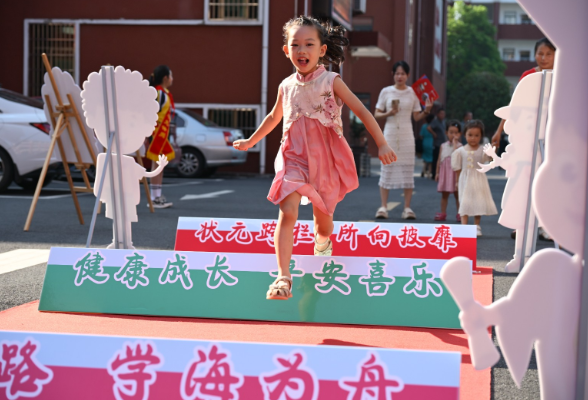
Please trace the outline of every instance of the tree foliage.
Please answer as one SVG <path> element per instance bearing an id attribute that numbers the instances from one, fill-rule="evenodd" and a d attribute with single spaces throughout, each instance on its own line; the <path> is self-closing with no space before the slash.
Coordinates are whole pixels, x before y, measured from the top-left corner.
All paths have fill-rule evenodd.
<path id="1" fill-rule="evenodd" d="M 488 132 L 496 128 L 499 121 L 492 113 L 496 108 L 508 104 L 510 96 L 509 85 L 504 76 L 506 66 L 500 57 L 497 44 L 495 39 L 496 29 L 489 20 L 486 7 L 479 5 L 467 5 L 462 1 L 456 1 L 453 6 L 448 7 L 447 26 L 448 53 L 447 76 L 447 108 L 450 116 L 460 118 L 468 110 L 473 111 L 475 119 L 482 119 L 487 126 Z"/>
<path id="2" fill-rule="evenodd" d="M 475 119 L 480 119 L 485 123 L 486 136 L 491 135 L 496 129 L 501 120 L 493 114 L 495 110 L 508 104 L 510 100 L 510 85 L 504 77 L 490 72 L 475 72 L 469 74 L 460 81 L 460 87 L 457 92 L 448 105 L 448 115 L 453 116 L 463 115 L 464 111 L 472 111 Z"/>

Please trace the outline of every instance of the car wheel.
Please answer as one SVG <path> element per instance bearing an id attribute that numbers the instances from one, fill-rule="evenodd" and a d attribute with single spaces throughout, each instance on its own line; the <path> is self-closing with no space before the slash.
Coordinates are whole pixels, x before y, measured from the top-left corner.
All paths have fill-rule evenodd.
<path id="1" fill-rule="evenodd" d="M 180 176 L 186 178 L 192 178 L 201 177 L 205 173 L 206 169 L 206 163 L 204 157 L 198 150 L 191 148 L 182 148 L 182 155 L 180 160 L 177 166 L 177 171 Z"/>
<path id="2" fill-rule="evenodd" d="M 35 190 L 37 186 L 39 180 L 39 176 L 35 178 L 24 178 L 16 179 L 15 182 L 16 184 L 26 190 Z M 52 175 L 48 172 L 44 180 L 42 188 L 43 187 L 44 187 L 51 183 L 53 179 L 53 175 Z"/>
<path id="3" fill-rule="evenodd" d="M 14 165 L 12 161 L 7 152 L 0 148 L 0 192 L 4 192 L 13 180 L 14 172 Z"/>

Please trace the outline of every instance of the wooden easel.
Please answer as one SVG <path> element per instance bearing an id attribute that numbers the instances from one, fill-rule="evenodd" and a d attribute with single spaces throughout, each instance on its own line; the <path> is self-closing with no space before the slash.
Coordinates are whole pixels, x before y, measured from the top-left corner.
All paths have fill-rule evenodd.
<path id="1" fill-rule="evenodd" d="M 45 101 L 49 110 L 51 124 L 53 128 L 53 134 L 44 164 L 39 179 L 25 225 L 24 231 L 28 231 L 30 227 L 43 184 L 56 143 L 57 144 L 68 183 L 80 222 L 83 226 L 84 221 L 77 195 L 77 193 L 93 193 L 93 189 L 88 178 L 87 171 L 90 167 L 96 165 L 96 155 L 85 128 L 78 110 L 71 95 L 67 94 L 68 103 L 64 103 L 61 96 L 53 75 L 51 66 L 45 53 L 43 53 L 42 58 L 58 103 L 55 108 L 47 94 L 45 97 Z M 94 163 L 87 163 L 83 162 L 71 125 L 74 121 L 78 124 L 85 143 Z M 67 130 L 74 152 L 76 156 L 77 162 L 67 160 L 64 146 L 60 136 Z M 80 187 L 74 186 L 69 167 L 70 163 L 75 165 L 81 172 L 86 187 Z M 154 212 L 148 185 L 146 179 L 142 178 L 144 184 L 151 212 Z M 137 156 L 141 165 L 139 153 L 137 151 Z"/>

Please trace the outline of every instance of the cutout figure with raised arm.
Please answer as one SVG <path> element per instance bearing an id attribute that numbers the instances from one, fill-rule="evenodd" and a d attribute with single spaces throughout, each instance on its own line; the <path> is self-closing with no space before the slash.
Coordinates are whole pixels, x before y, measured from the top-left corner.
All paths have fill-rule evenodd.
<path id="1" fill-rule="evenodd" d="M 103 71 L 91 73 L 84 84 L 82 93 L 84 114 L 88 125 L 93 128 L 100 143 L 107 149 L 110 132 L 114 130 L 114 119 L 118 120 L 117 138 L 113 139 L 110 161 L 106 172 L 100 200 L 106 204 L 106 217 L 113 219 L 116 212 L 117 224 L 113 224 L 113 232 L 117 225 L 119 230 L 114 235 L 122 243 L 126 242 L 128 247 L 132 249 L 131 222 L 138 222 L 136 208 L 140 200 L 140 190 L 139 181 L 144 177 L 152 177 L 158 175 L 168 163 L 166 156 L 160 156 L 157 170 L 148 172 L 136 162 L 134 157 L 123 155 L 134 153 L 143 145 L 145 138 L 151 135 L 157 120 L 158 104 L 156 100 L 156 92 L 138 71 L 125 70 L 122 66 L 117 66 L 113 74 L 116 85 L 116 113 L 113 107 L 110 79 L 103 76 Z M 107 157 L 106 153 L 102 153 L 97 156 L 96 181 L 93 193 L 98 196 L 99 185 Z M 110 127 L 106 127 L 105 106 L 103 91 L 103 79 L 107 80 L 106 85 L 109 98 Z M 117 154 L 117 142 L 121 149 L 120 163 L 122 167 L 122 174 L 119 174 L 119 154 Z M 119 176 L 122 175 L 122 186 L 124 193 L 120 193 Z M 113 242 L 107 248 L 117 248 L 113 237 Z M 124 202 L 124 213 L 120 206 L 122 198 Z M 126 235 L 123 242 L 123 231 Z M 114 183 L 110 177 L 114 176 Z"/>
<path id="2" fill-rule="evenodd" d="M 488 164 L 480 164 L 479 172 L 485 172 L 496 167 L 501 167 L 506 170 L 506 175 L 508 179 L 502 198 L 502 211 L 498 221 L 501 225 L 516 230 L 516 240 L 514 258 L 506 265 L 505 272 L 519 272 L 523 247 L 524 229 L 528 199 L 534 143 L 542 74 L 531 74 L 521 80 L 514 92 L 509 106 L 503 107 L 495 111 L 495 115 L 507 121 L 504 128 L 509 137 L 509 144 L 501 157 L 496 156 L 495 147 L 489 144 L 484 146 L 484 152 L 494 160 Z M 531 209 L 531 220 L 535 217 Z"/>

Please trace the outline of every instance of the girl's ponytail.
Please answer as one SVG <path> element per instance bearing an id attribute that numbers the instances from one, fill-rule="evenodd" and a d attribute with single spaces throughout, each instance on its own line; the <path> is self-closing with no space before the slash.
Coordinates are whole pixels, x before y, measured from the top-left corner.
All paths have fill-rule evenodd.
<path id="1" fill-rule="evenodd" d="M 322 43 L 327 45 L 327 50 L 323 59 L 327 63 L 340 65 L 345 59 L 345 47 L 349 45 L 349 40 L 345 36 L 345 28 L 341 26 L 333 26 L 329 23 L 324 23 L 325 36 Z"/>
<path id="2" fill-rule="evenodd" d="M 283 30 L 284 43 L 287 45 L 289 29 L 293 26 L 313 26 L 317 31 L 322 44 L 327 45 L 327 49 L 325 55 L 320 59 L 320 63 L 325 64 L 333 64 L 340 65 L 345 59 L 345 47 L 349 45 L 349 41 L 345 36 L 345 29 L 341 26 L 334 26 L 327 22 L 321 23 L 318 19 L 307 16 L 301 16 L 290 20 L 284 25 Z"/>
<path id="3" fill-rule="evenodd" d="M 150 76 L 149 78 L 149 82 L 150 86 L 155 86 L 159 85 L 163 82 L 163 78 L 170 75 L 171 71 L 169 67 L 166 65 L 161 65 L 157 67 L 156 67 L 153 72 Z"/>

